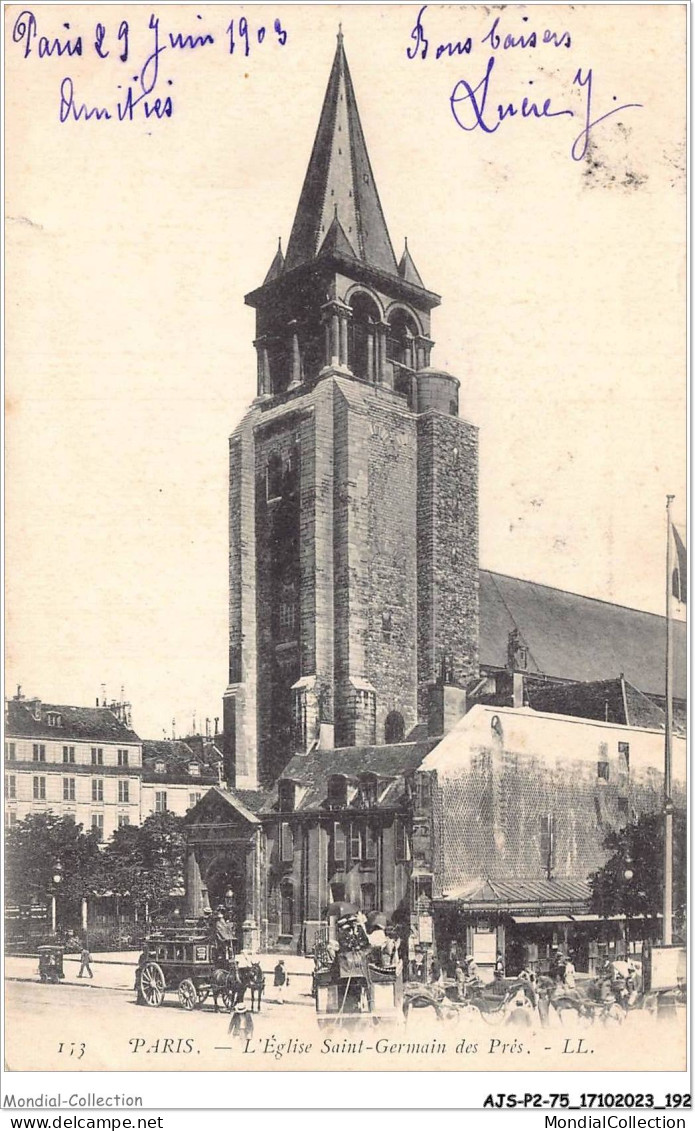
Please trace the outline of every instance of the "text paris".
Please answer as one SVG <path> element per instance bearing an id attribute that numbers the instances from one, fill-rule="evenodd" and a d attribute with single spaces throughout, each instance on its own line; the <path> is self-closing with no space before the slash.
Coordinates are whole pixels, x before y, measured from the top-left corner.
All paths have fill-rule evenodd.
<path id="1" fill-rule="evenodd" d="M 516 118 L 522 121 L 532 119 L 576 118 L 583 126 L 571 145 L 571 157 L 578 162 L 587 155 L 592 130 L 601 122 L 620 112 L 633 108 L 641 108 L 642 104 L 630 103 L 612 106 L 609 110 L 596 116 L 593 104 L 594 93 L 593 88 L 594 79 L 592 67 L 585 70 L 579 67 L 571 83 L 583 91 L 584 104 L 578 111 L 569 108 L 555 109 L 550 98 L 524 96 L 521 100 L 513 101 L 495 102 L 491 89 L 491 80 L 495 65 L 495 57 L 490 55 L 484 77 L 474 86 L 465 79 L 457 81 L 450 97 L 450 107 L 457 126 L 467 132 L 479 130 L 486 134 L 494 134 L 504 122 Z M 618 97 L 614 95 L 612 100 L 615 104 Z"/>
<path id="2" fill-rule="evenodd" d="M 68 76 L 62 80 L 60 87 L 59 115 L 60 123 L 95 120 L 133 121 L 138 115 L 142 120 L 171 118 L 174 111 L 172 96 L 153 96 L 150 91 L 139 92 L 130 85 L 111 107 L 88 105 L 77 96 L 72 79 Z"/>

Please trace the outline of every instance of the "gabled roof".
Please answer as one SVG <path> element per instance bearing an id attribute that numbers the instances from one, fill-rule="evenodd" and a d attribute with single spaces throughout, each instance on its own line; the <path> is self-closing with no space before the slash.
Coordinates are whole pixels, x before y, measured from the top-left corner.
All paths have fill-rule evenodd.
<path id="1" fill-rule="evenodd" d="M 381 270 L 397 276 L 397 266 L 369 159 L 341 34 L 340 33 L 317 131 L 287 250 L 284 270 L 288 271 L 314 260 L 336 213 L 357 259 Z"/>
<path id="2" fill-rule="evenodd" d="M 291 778 L 300 787 L 296 811 L 323 809 L 328 793 L 328 781 L 331 776 L 341 774 L 356 781 L 361 774 L 371 772 L 383 779 L 396 779 L 417 769 L 425 757 L 441 739 L 433 738 L 425 741 L 379 746 L 354 747 L 331 750 L 315 750 L 305 755 L 295 755 L 283 771 L 281 779 Z M 390 787 L 383 791 L 379 802 L 381 806 L 393 807 L 396 803 L 396 791 Z M 268 794 L 262 812 L 273 811 L 277 804 L 277 784 Z"/>
<path id="3" fill-rule="evenodd" d="M 201 818 L 209 814 L 214 817 L 221 818 L 227 813 L 230 818 L 241 817 L 246 822 L 252 825 L 258 825 L 259 821 L 254 811 L 262 802 L 265 795 L 260 791 L 244 791 L 223 789 L 216 785 L 211 787 L 201 799 L 186 815 L 185 819 L 188 824 L 195 824 L 200 822 Z"/>
<path id="4" fill-rule="evenodd" d="M 21 737 L 39 737 L 57 741 L 66 740 L 140 744 L 140 737 L 122 722 L 110 708 L 100 707 L 90 708 L 45 703 L 36 701 L 11 699 L 7 704 L 6 735 Z M 60 725 L 48 725 L 48 715 L 60 715 Z"/>
<path id="5" fill-rule="evenodd" d="M 480 570 L 480 662 L 482 667 L 505 668 L 509 633 L 516 628 L 528 650 L 528 671 L 543 673 L 554 678 L 575 681 L 594 681 L 624 673 L 625 679 L 648 695 L 662 695 L 664 687 L 665 617 L 486 570 Z M 674 694 L 676 698 L 686 699 L 686 625 L 674 620 Z"/>

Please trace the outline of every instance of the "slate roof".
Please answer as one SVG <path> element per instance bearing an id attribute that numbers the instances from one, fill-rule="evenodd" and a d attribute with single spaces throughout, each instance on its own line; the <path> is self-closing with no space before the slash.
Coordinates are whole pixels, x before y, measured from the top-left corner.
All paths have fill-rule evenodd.
<path id="1" fill-rule="evenodd" d="M 90 708 L 56 704 L 40 703 L 40 718 L 35 718 L 32 704 L 36 701 L 11 699 L 7 702 L 6 731 L 7 736 L 44 738 L 57 741 L 66 740 L 137 744 L 141 742 L 139 736 L 122 722 L 110 708 L 98 707 Z M 61 715 L 61 726 L 49 725 L 47 719 L 49 713 Z"/>
<path id="2" fill-rule="evenodd" d="M 284 769 L 280 779 L 293 779 L 300 787 L 295 812 L 319 809 L 324 807 L 328 791 L 328 779 L 335 774 L 343 774 L 350 780 L 357 781 L 360 774 L 371 772 L 382 778 L 398 778 L 417 769 L 425 757 L 441 739 L 432 738 L 425 741 L 379 746 L 367 746 L 313 751 L 305 755 L 295 755 Z M 395 805 L 400 788 L 395 789 L 385 783 L 386 788 L 381 793 L 379 803 L 381 807 Z M 277 804 L 277 785 L 269 791 L 261 812 L 266 813 L 274 811 Z"/>
<path id="3" fill-rule="evenodd" d="M 561 877 L 555 879 L 529 878 L 503 880 L 478 877 L 459 887 L 446 892 L 443 898 L 448 902 L 462 902 L 466 904 L 510 907 L 565 906 L 572 904 L 588 902 L 591 894 L 590 886 L 586 880 Z"/>
<path id="4" fill-rule="evenodd" d="M 181 740 L 143 740 L 143 781 L 177 784 L 186 783 L 209 786 L 218 782 L 218 775 L 215 769 L 206 765 L 187 743 Z M 199 766 L 199 774 L 191 774 L 188 767 L 192 762 Z M 156 771 L 155 766 L 158 761 L 163 761 L 166 768 L 164 772 Z"/>
<path id="5" fill-rule="evenodd" d="M 507 665 L 507 644 L 510 631 L 517 628 L 529 653 L 528 672 L 540 672 L 555 678 L 576 681 L 594 681 L 624 673 L 626 680 L 650 696 L 664 693 L 665 617 L 486 570 L 480 570 L 480 662 L 482 667 L 503 668 Z M 674 697 L 686 699 L 686 624 L 674 620 Z"/>
<path id="6" fill-rule="evenodd" d="M 317 131 L 286 254 L 285 268 L 287 272 L 314 259 L 337 214 L 345 235 L 354 251 L 353 256 L 374 267 L 397 277 L 398 270 L 369 159 L 341 34 L 338 41 Z"/>

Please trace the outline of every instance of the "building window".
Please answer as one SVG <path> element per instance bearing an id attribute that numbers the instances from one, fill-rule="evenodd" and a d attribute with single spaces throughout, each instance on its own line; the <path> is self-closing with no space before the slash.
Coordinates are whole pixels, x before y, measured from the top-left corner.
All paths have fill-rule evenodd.
<path id="1" fill-rule="evenodd" d="M 362 859 L 366 862 L 374 862 L 377 858 L 377 839 L 376 832 L 369 823 L 363 830 L 362 840 L 363 846 Z"/>
<path id="2" fill-rule="evenodd" d="M 294 838 L 292 826 L 287 822 L 282 822 L 281 827 L 281 843 L 280 847 L 281 851 L 280 857 L 282 863 L 292 863 L 294 858 Z"/>
<path id="3" fill-rule="evenodd" d="M 33 777 L 33 798 L 36 800 L 46 800 L 46 777 Z"/>
<path id="4" fill-rule="evenodd" d="M 5 816 L 5 823 L 7 828 L 13 828 L 17 823 L 17 813 L 13 810 L 7 810 Z"/>
<path id="5" fill-rule="evenodd" d="M 333 859 L 335 863 L 344 863 L 346 859 L 346 840 L 345 831 L 342 825 L 338 822 L 334 822 L 333 827 L 332 850 Z"/>
<path id="6" fill-rule="evenodd" d="M 331 897 L 331 902 L 341 902 L 345 901 L 346 890 L 344 882 L 337 882 L 335 883 L 331 883 L 330 887 Z"/>
<path id="7" fill-rule="evenodd" d="M 609 781 L 609 761 L 598 761 L 597 766 L 597 776 L 599 780 Z"/>
<path id="8" fill-rule="evenodd" d="M 347 807 L 347 778 L 343 775 L 333 775 L 329 778 L 328 785 L 328 806 L 335 808 L 343 808 Z"/>
<path id="9" fill-rule="evenodd" d="M 103 838 L 104 821 L 103 814 L 92 814 L 91 821 L 91 827 L 92 831 L 96 836 L 97 840 L 101 841 Z"/>
<path id="10" fill-rule="evenodd" d="M 155 794 L 155 812 L 163 813 L 163 812 L 167 811 L 167 795 L 166 791 L 157 791 Z"/>
<path id="11" fill-rule="evenodd" d="M 359 860 L 361 857 L 361 850 L 362 846 L 361 841 L 360 828 L 357 823 L 352 823 L 350 830 L 350 855 L 353 860 Z"/>
<path id="12" fill-rule="evenodd" d="M 126 749 L 118 749 L 117 754 L 117 762 L 118 766 L 127 767 L 129 764 L 129 751 Z"/>
<path id="13" fill-rule="evenodd" d="M 103 765 L 103 748 L 91 748 L 91 765 Z"/>
<path id="14" fill-rule="evenodd" d="M 166 765 L 164 761 L 160 760 L 155 762 L 154 768 L 156 773 L 161 774 L 165 773 L 166 769 Z"/>
<path id="15" fill-rule="evenodd" d="M 284 936 L 292 936 L 294 927 L 294 895 L 291 883 L 286 882 L 281 885 L 281 914 L 280 933 Z"/>
<path id="16" fill-rule="evenodd" d="M 368 913 L 375 910 L 376 906 L 376 889 L 373 883 L 362 884 L 361 891 L 361 907 L 363 912 Z"/>
<path id="17" fill-rule="evenodd" d="M 555 821 L 554 816 L 550 815 L 541 816 L 540 823 L 540 849 L 542 866 L 548 878 L 552 878 L 552 874 L 554 866 L 555 848 Z"/>
<path id="18" fill-rule="evenodd" d="M 62 751 L 62 757 L 63 763 L 68 764 L 75 763 L 75 746 L 63 746 Z"/>
<path id="19" fill-rule="evenodd" d="M 295 783 L 288 779 L 282 779 L 278 785 L 278 803 L 280 811 L 289 812 L 294 811 L 295 805 Z"/>
<path id="20" fill-rule="evenodd" d="M 123 828 L 130 825 L 130 820 L 128 815 L 118 815 L 118 828 Z"/>
<path id="21" fill-rule="evenodd" d="M 58 713 L 52 712 L 48 712 L 46 717 L 47 719 L 47 724 L 52 727 L 58 727 L 62 725 L 62 716 Z"/>
<path id="22" fill-rule="evenodd" d="M 129 781 L 118 781 L 118 799 L 119 803 L 128 803 L 130 799 L 129 796 Z"/>
<path id="23" fill-rule="evenodd" d="M 16 775 L 7 775 L 5 778 L 5 797 L 9 799 L 16 799 Z"/>
<path id="24" fill-rule="evenodd" d="M 415 804 L 418 809 L 429 809 L 431 802 L 431 779 L 428 773 L 417 774 L 415 781 Z"/>
<path id="25" fill-rule="evenodd" d="M 7 761 L 12 761 L 16 760 L 16 743 L 12 742 L 5 742 L 5 753 Z"/>
<path id="26" fill-rule="evenodd" d="M 92 794 L 92 801 L 97 802 L 103 802 L 103 788 L 104 784 L 102 779 L 93 779 L 91 784 Z"/>
<path id="27" fill-rule="evenodd" d="M 403 717 L 401 713 L 397 711 L 392 711 L 387 716 L 385 722 L 385 742 L 386 744 L 403 742 L 405 734 L 405 726 Z"/>
<path id="28" fill-rule="evenodd" d="M 282 498 L 283 474 L 282 460 L 279 454 L 273 452 L 268 459 L 266 474 L 266 498 L 268 502 Z"/>
<path id="29" fill-rule="evenodd" d="M 75 778 L 63 778 L 63 801 L 75 801 L 76 794 L 75 791 Z"/>
<path id="30" fill-rule="evenodd" d="M 402 862 L 410 860 L 410 850 L 407 826 L 406 821 L 402 818 L 396 818 L 395 825 L 395 843 L 396 861 Z"/>
<path id="31" fill-rule="evenodd" d="M 195 762 L 189 764 L 189 774 L 192 776 L 200 776 L 200 765 Z"/>
<path id="32" fill-rule="evenodd" d="M 618 751 L 621 771 L 629 774 L 630 758 L 630 744 L 627 742 L 618 742 Z"/>
<path id="33" fill-rule="evenodd" d="M 193 808 L 201 799 L 202 794 L 199 792 L 194 792 L 189 794 L 189 808 Z"/>
<path id="34" fill-rule="evenodd" d="M 46 749 L 44 744 L 33 744 L 33 762 L 46 762 Z"/>

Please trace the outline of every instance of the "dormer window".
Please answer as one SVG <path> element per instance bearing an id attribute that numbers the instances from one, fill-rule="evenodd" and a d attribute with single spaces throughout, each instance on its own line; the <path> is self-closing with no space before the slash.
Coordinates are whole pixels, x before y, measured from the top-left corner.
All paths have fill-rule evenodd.
<path id="1" fill-rule="evenodd" d="M 328 785 L 328 803 L 331 808 L 343 808 L 347 807 L 347 779 L 345 775 L 335 774 L 329 778 Z"/>
<path id="2" fill-rule="evenodd" d="M 361 774 L 359 785 L 359 797 L 361 806 L 368 808 L 373 807 L 377 804 L 378 798 L 378 780 L 376 775 L 372 773 Z"/>
<path id="3" fill-rule="evenodd" d="M 46 716 L 47 724 L 52 727 L 60 727 L 62 724 L 62 717 L 60 713 L 54 712 L 48 712 Z"/>
<path id="4" fill-rule="evenodd" d="M 154 769 L 156 773 L 161 774 L 165 773 L 166 769 L 166 763 L 162 760 L 157 760 L 154 765 Z"/>
<path id="5" fill-rule="evenodd" d="M 188 769 L 191 776 L 200 776 L 200 766 L 198 762 L 189 763 Z"/>
<path id="6" fill-rule="evenodd" d="M 279 809 L 284 812 L 290 812 L 295 809 L 296 799 L 296 786 L 294 781 L 287 779 L 281 779 L 278 785 L 278 801 Z"/>

